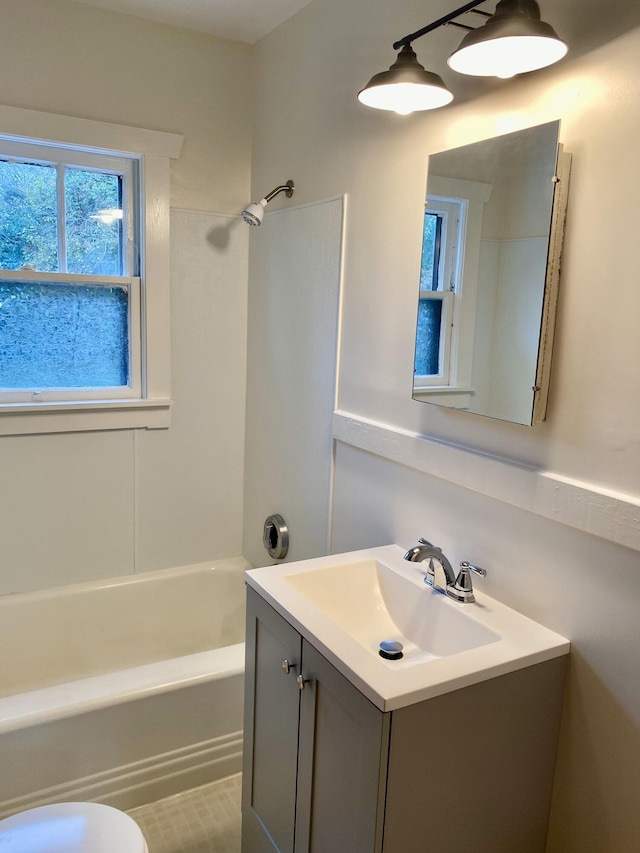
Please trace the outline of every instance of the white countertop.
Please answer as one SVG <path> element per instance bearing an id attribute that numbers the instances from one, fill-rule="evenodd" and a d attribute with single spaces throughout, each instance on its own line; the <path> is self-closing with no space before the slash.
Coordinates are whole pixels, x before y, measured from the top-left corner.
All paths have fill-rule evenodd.
<path id="1" fill-rule="evenodd" d="M 424 565 L 403 560 L 404 549 L 396 544 L 331 556 L 249 570 L 245 576 L 248 585 L 255 590 L 375 705 L 382 711 L 390 711 L 569 653 L 570 646 L 568 640 L 475 589 L 476 603 L 458 603 L 436 592 L 424 584 Z M 414 585 L 418 613 L 423 602 L 425 612 L 444 607 L 460 610 L 462 614 L 453 614 L 453 625 L 462 618 L 473 621 L 481 633 L 493 632 L 495 639 L 473 648 L 440 656 L 421 651 L 400 661 L 387 661 L 378 656 L 376 643 L 362 642 L 362 623 L 358 632 L 352 630 L 346 615 L 341 624 L 296 587 L 288 576 L 325 569 L 335 569 L 326 576 L 332 579 L 332 588 L 327 595 L 336 597 L 343 615 L 353 611 L 353 624 L 362 617 L 357 585 L 352 582 L 341 589 L 339 567 L 348 567 L 344 576 L 356 577 L 359 570 L 354 564 L 377 560 L 404 579 L 399 583 Z M 428 601 L 426 596 L 438 596 Z"/>

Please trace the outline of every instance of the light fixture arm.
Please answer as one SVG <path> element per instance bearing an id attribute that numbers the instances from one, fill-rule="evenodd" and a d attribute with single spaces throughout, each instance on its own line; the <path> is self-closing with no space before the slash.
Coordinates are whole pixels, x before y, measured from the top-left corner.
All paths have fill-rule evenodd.
<path id="1" fill-rule="evenodd" d="M 393 49 L 397 51 L 405 45 L 409 45 L 415 40 L 432 31 L 447 24 L 454 19 L 459 16 L 474 9 L 487 0 L 471 0 L 469 2 L 450 13 L 436 20 L 415 32 L 405 36 L 393 44 Z"/>
<path id="2" fill-rule="evenodd" d="M 469 32 L 475 30 L 475 28 L 459 22 L 454 20 L 447 22 L 446 26 L 451 26 L 459 28 Z"/>

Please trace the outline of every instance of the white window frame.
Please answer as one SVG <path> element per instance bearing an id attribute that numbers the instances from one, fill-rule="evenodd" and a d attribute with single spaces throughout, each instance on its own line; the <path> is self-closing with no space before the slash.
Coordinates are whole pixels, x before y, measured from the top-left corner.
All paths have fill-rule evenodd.
<path id="1" fill-rule="evenodd" d="M 440 332 L 439 360 L 440 370 L 439 374 L 419 375 L 414 376 L 414 383 L 421 388 L 435 386 L 446 386 L 450 385 L 451 364 L 452 330 L 456 324 L 461 286 L 460 277 L 466 218 L 466 203 L 462 200 L 429 196 L 425 208 L 425 214 L 438 215 L 442 219 L 441 236 L 441 249 L 437 274 L 438 290 L 420 290 L 419 299 L 438 300 L 442 305 Z"/>
<path id="2" fill-rule="evenodd" d="M 444 238 L 445 251 L 441 253 L 442 268 L 440 272 L 443 290 L 420 292 L 420 297 L 443 299 L 442 324 L 447 323 L 441 335 L 441 364 L 444 370 L 437 376 L 414 376 L 414 398 L 461 408 L 469 406 L 472 393 L 472 362 L 483 209 L 491 194 L 491 186 L 483 183 L 429 175 L 427 200 L 425 208 L 427 212 L 444 212 L 449 218 L 455 213 L 447 212 L 450 206 L 459 211 L 460 221 L 455 234 Z"/>
<path id="3" fill-rule="evenodd" d="M 179 157 L 183 138 L 179 135 L 27 110 L 0 105 L 0 144 L 31 143 L 40 151 L 43 160 L 47 160 L 46 147 L 69 150 L 69 162 L 82 166 L 78 159 L 95 154 L 131 158 L 138 161 L 139 187 L 140 275 L 114 279 L 130 289 L 131 325 L 139 329 L 141 342 L 139 364 L 131 363 L 131 371 L 137 370 L 141 382 L 125 396 L 117 396 L 112 389 L 104 389 L 104 399 L 82 399 L 82 392 L 65 392 L 65 400 L 51 400 L 47 394 L 26 394 L 30 399 L 0 403 L 0 435 L 71 431 L 141 428 L 164 428 L 169 426 L 171 399 L 170 376 L 169 214 L 170 208 L 170 160 Z M 14 274 L 20 280 L 46 281 L 48 274 L 19 271 Z M 102 284 L 108 284 L 107 277 L 94 277 Z M 65 273 L 65 278 L 71 280 L 77 277 Z M 92 277 L 79 276 L 85 282 Z"/>

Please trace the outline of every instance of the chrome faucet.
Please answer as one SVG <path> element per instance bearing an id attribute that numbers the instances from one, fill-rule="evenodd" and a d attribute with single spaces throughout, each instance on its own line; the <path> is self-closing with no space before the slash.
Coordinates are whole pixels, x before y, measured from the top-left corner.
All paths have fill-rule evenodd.
<path id="1" fill-rule="evenodd" d="M 428 561 L 427 571 L 425 579 L 425 582 L 437 589 L 435 578 L 435 569 L 434 560 L 440 565 L 444 573 L 446 582 L 446 588 L 455 584 L 456 579 L 454 571 L 449 561 L 440 548 L 434 545 L 423 538 L 421 538 L 418 545 L 407 551 L 404 556 L 404 559 L 414 562 Z"/>
<path id="2" fill-rule="evenodd" d="M 473 603 L 475 599 L 473 589 L 471 572 L 486 577 L 487 571 L 466 561 L 460 562 L 460 571 L 456 577 L 450 562 L 441 549 L 421 537 L 419 544 L 408 550 L 404 555 L 404 559 L 413 562 L 420 562 L 428 560 L 425 582 L 431 586 L 437 591 L 442 592 L 457 601 L 465 603 Z M 445 577 L 445 588 L 439 587 L 436 583 L 436 564 L 440 565 Z"/>

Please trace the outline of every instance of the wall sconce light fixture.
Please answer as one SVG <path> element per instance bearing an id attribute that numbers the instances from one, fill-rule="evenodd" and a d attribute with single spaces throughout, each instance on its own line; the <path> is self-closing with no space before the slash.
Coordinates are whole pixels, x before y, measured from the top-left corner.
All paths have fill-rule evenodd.
<path id="1" fill-rule="evenodd" d="M 457 72 L 474 76 L 493 76 L 505 78 L 539 69 L 555 63 L 565 56 L 569 47 L 558 36 L 550 25 L 540 19 L 540 12 L 536 0 L 499 0 L 493 14 L 477 9 L 485 0 L 471 0 L 463 6 L 394 43 L 393 48 L 399 53 L 395 63 L 386 71 L 376 74 L 358 94 L 358 99 L 365 105 L 402 114 L 441 107 L 451 102 L 454 97 L 439 75 L 425 69 L 419 62 L 411 46 L 413 41 L 442 26 L 451 25 L 468 31 L 459 47 L 448 59 L 448 65 Z M 454 20 L 469 11 L 488 19 L 483 25 L 475 28 Z"/>

